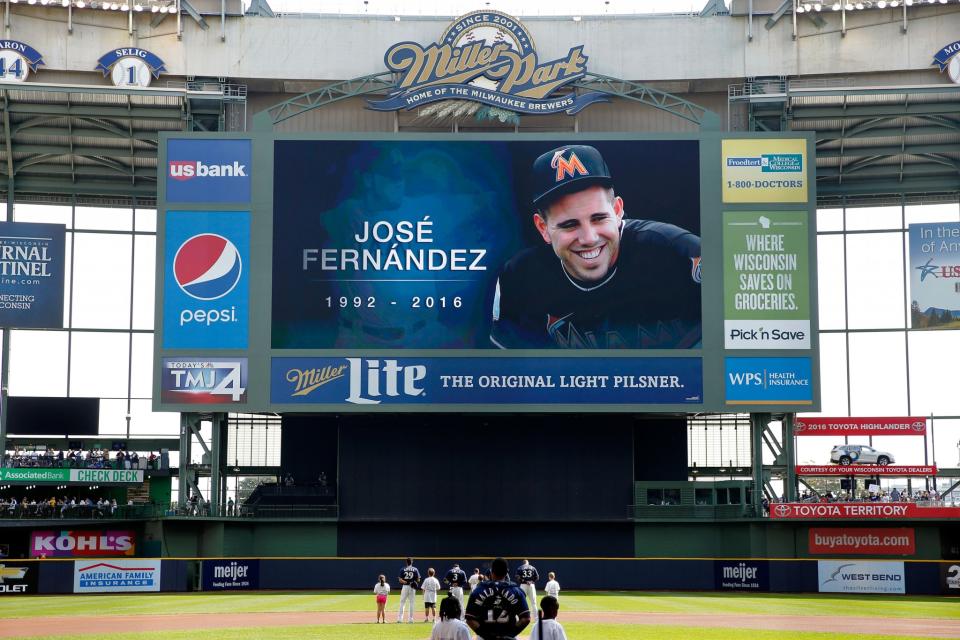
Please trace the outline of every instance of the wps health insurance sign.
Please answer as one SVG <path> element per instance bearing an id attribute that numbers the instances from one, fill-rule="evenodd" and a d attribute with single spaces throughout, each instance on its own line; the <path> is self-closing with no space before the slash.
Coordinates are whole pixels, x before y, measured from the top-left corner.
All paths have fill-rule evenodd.
<path id="1" fill-rule="evenodd" d="M 799 405 L 812 404 L 813 394 L 812 366 L 810 358 L 750 358 L 728 357 L 725 361 L 726 404 L 737 405 L 792 404 Z"/>
<path id="2" fill-rule="evenodd" d="M 726 349 L 809 349 L 811 325 L 808 234 L 808 213 L 804 211 L 732 212 L 723 212 L 724 331 Z"/>
<path id="3" fill-rule="evenodd" d="M 883 561 L 877 562 L 855 561 L 818 561 L 818 590 L 822 593 L 863 593 L 904 594 L 906 580 L 903 561 Z"/>
<path id="4" fill-rule="evenodd" d="M 38 328 L 63 328 L 65 254 L 65 226 L 56 224 L 0 222 L 0 327 Z"/>
<path id="5" fill-rule="evenodd" d="M 74 593 L 137 592 L 160 592 L 161 559 L 133 559 L 129 560 L 111 559 L 100 561 L 74 561 Z"/>

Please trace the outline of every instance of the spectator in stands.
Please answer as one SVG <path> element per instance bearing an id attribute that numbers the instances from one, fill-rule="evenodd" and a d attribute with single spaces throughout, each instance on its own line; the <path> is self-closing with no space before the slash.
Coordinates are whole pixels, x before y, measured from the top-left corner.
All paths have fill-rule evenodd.
<path id="1" fill-rule="evenodd" d="M 227 503 L 227 516 L 235 516 L 235 503 L 232 497 L 229 497 Z"/>
<path id="2" fill-rule="evenodd" d="M 148 468 L 153 469 L 157 469 L 157 457 L 155 453 L 151 451 L 150 455 L 148 459 Z"/>
<path id="3" fill-rule="evenodd" d="M 295 482 L 293 477 L 291 473 L 289 473 L 289 472 L 285 474 L 284 479 L 284 485 L 288 487 L 291 487 L 295 485 Z"/>
<path id="4" fill-rule="evenodd" d="M 130 462 L 130 466 L 135 469 L 139 468 L 139 457 L 138 452 L 134 451 L 130 453 L 128 458 Z"/>

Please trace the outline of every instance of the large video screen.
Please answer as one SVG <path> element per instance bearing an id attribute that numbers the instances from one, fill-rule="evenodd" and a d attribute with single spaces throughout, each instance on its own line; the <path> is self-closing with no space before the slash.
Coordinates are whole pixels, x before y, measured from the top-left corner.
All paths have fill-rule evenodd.
<path id="1" fill-rule="evenodd" d="M 806 134 L 534 135 L 279 135 L 275 134 L 165 135 L 160 160 L 169 171 L 159 190 L 158 282 L 155 405 L 158 409 L 296 412 L 359 411 L 592 411 L 665 412 L 817 409 L 815 250 L 810 217 L 816 199 L 812 182 L 813 140 Z"/>
<path id="2" fill-rule="evenodd" d="M 502 141 L 312 141 L 278 141 L 274 150 L 273 349 L 495 349 L 691 349 L 701 346 L 699 149 L 697 141 Z"/>

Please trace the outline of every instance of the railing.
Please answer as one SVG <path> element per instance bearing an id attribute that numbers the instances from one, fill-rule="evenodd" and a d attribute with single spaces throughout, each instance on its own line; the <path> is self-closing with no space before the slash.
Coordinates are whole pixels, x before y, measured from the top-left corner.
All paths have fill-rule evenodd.
<path id="1" fill-rule="evenodd" d="M 18 504 L 11 508 L 8 503 L 0 505 L 0 519 L 8 520 L 15 519 L 25 520 L 44 519 L 84 519 L 107 520 L 152 519 L 162 517 L 170 510 L 166 507 L 158 505 L 119 505 L 115 508 L 108 506 L 102 507 L 82 505 L 68 506 L 60 505 L 54 506 L 45 503 L 34 505 L 24 505 Z"/>
<path id="2" fill-rule="evenodd" d="M 711 505 L 670 504 L 666 505 L 629 505 L 629 518 L 634 519 L 689 519 L 726 520 L 756 517 L 751 505 Z"/>

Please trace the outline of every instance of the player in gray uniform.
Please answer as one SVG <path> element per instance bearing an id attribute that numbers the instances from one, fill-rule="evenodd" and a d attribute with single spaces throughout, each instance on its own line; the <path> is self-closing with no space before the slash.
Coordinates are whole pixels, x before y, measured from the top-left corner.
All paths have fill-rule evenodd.
<path id="1" fill-rule="evenodd" d="M 516 572 L 516 581 L 521 587 L 527 599 L 528 603 L 536 603 L 536 583 L 539 579 L 539 575 L 535 567 L 529 563 L 528 559 L 523 559 Z"/>

